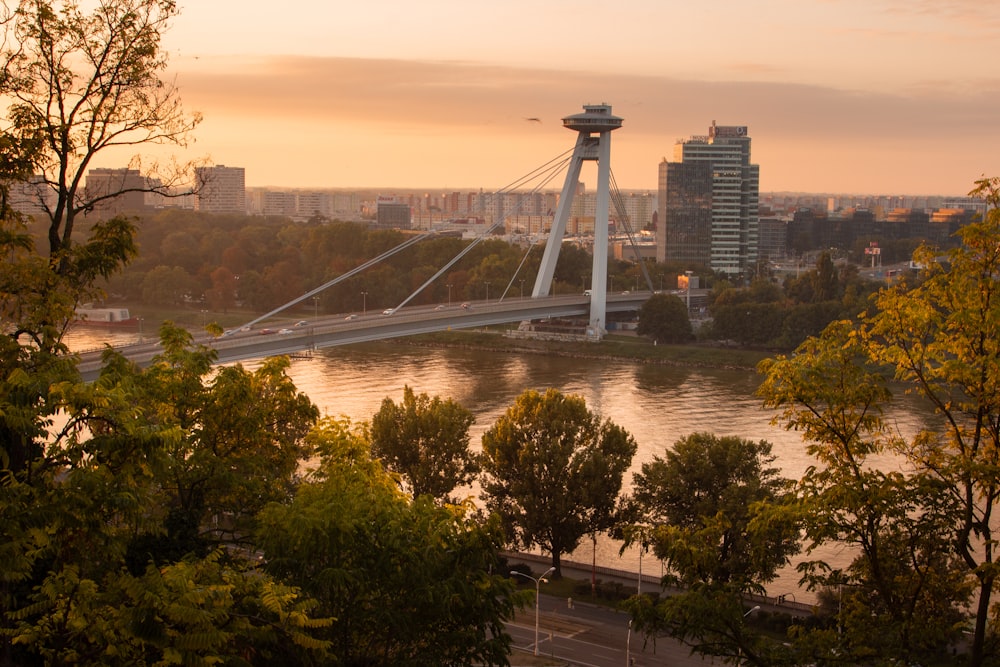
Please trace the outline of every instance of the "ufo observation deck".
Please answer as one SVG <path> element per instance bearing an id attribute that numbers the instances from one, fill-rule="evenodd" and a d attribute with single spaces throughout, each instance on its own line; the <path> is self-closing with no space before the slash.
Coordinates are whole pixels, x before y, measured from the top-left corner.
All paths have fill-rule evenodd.
<path id="1" fill-rule="evenodd" d="M 606 132 L 621 128 L 623 118 L 611 114 L 611 106 L 606 104 L 598 105 L 584 105 L 584 112 L 567 116 L 562 119 L 564 127 L 581 133 L 589 134 Z"/>

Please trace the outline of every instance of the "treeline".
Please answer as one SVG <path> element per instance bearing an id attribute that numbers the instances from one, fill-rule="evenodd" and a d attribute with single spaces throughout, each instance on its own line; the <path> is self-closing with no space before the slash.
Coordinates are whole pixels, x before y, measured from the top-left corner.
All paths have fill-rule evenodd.
<path id="1" fill-rule="evenodd" d="M 356 268 L 403 243 L 416 232 L 370 229 L 362 223 L 319 220 L 298 224 L 284 218 L 216 215 L 188 211 L 166 210 L 138 219 L 136 240 L 140 255 L 121 273 L 107 282 L 108 295 L 132 303 L 165 306 L 200 304 L 218 312 L 240 307 L 261 313 L 274 309 Z M 350 312 L 396 306 L 470 245 L 471 241 L 447 236 L 426 239 L 318 294 L 318 303 L 309 302 L 302 307 L 322 313 Z M 416 304 L 436 303 L 529 295 L 533 287 L 543 248 L 515 246 L 497 238 L 481 241 L 412 301 Z M 553 293 L 579 293 L 590 286 L 592 262 L 590 253 L 568 244 L 561 249 L 553 286 Z M 622 289 L 634 284 L 635 269 L 629 262 L 609 261 L 613 284 Z"/>
<path id="2" fill-rule="evenodd" d="M 401 245 L 416 232 L 370 229 L 366 224 L 316 219 L 300 224 L 286 219 L 165 210 L 136 221 L 138 255 L 122 272 L 109 278 L 104 289 L 113 300 L 152 306 L 204 308 L 221 313 L 236 308 L 259 313 L 273 310 Z M 764 275 L 743 289 L 701 267 L 694 267 L 702 283 L 712 287 L 706 312 L 712 323 L 695 331 L 699 338 L 773 349 L 792 349 L 810 335 L 816 335 L 832 320 L 855 315 L 880 284 L 862 278 L 854 265 L 835 265 L 828 254 L 821 254 L 815 267 L 780 281 L 773 275 Z M 299 305 L 299 312 L 336 313 L 378 310 L 398 304 L 469 247 L 473 241 L 444 236 L 426 239 L 329 288 Z M 519 297 L 532 291 L 543 247 L 525 248 L 497 238 L 480 242 L 411 301 L 414 305 Z M 609 289 L 647 289 L 646 273 L 656 289 L 671 289 L 686 267 L 646 262 L 645 272 L 634 262 L 609 259 Z M 579 293 L 591 286 L 592 257 L 589 251 L 564 243 L 554 276 L 553 293 Z"/>
<path id="3" fill-rule="evenodd" d="M 835 265 L 829 253 L 821 253 L 815 267 L 796 276 L 787 276 L 781 284 L 770 278 L 757 279 L 748 288 L 736 288 L 725 282 L 718 283 L 710 296 L 711 324 L 700 334 L 705 338 L 776 350 L 792 350 L 809 337 L 817 335 L 832 321 L 853 318 L 866 307 L 870 296 L 885 284 L 860 277 L 856 266 L 849 264 Z M 915 272 L 909 278 L 919 278 Z"/>

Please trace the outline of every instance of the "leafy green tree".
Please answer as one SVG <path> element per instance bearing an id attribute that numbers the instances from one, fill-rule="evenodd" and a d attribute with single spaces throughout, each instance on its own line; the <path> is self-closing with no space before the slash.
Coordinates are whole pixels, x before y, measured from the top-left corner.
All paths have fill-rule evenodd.
<path id="1" fill-rule="evenodd" d="M 639 320 L 637 330 L 637 334 L 651 337 L 657 342 L 671 343 L 680 343 L 689 341 L 692 336 L 692 330 L 685 301 L 675 295 L 655 294 L 644 303 L 639 312 Z"/>
<path id="2" fill-rule="evenodd" d="M 694 651 L 707 655 L 735 657 L 740 655 L 753 662 L 760 658 L 768 643 L 750 631 L 742 619 L 750 594 L 763 594 L 765 585 L 775 579 L 777 572 L 800 547 L 796 513 L 789 510 L 790 481 L 779 476 L 769 442 L 696 432 L 680 440 L 661 457 L 657 455 L 634 476 L 634 502 L 643 521 L 652 528 L 651 538 L 654 552 L 666 565 L 665 583 L 682 588 L 682 593 L 665 597 L 657 603 L 635 597 L 627 603 L 633 614 L 634 627 L 651 634 L 665 632 L 691 646 Z"/>
<path id="3" fill-rule="evenodd" d="M 255 512 L 269 499 L 288 499 L 292 478 L 302 456 L 301 441 L 316 416 L 316 408 L 291 388 L 280 360 L 251 375 L 236 367 L 213 376 L 211 351 L 189 348 L 190 334 L 167 326 L 160 339 L 165 354 L 144 372 L 109 350 L 100 379 L 90 384 L 81 383 L 70 356 L 37 369 L 37 379 L 20 367 L 4 379 L 5 452 L 11 452 L 10 441 L 30 443 L 18 451 L 31 456 L 11 468 L 5 456 L 0 487 L 0 543 L 7 562 L 0 577 L 0 665 L 83 663 L 138 662 L 247 659 L 250 650 L 263 657 L 321 651 L 324 644 L 309 633 L 324 623 L 309 616 L 310 603 L 297 591 L 255 571 L 258 565 L 251 548 L 214 551 L 211 545 L 249 546 Z M 46 396 L 53 407 L 25 406 L 17 395 L 35 382 L 58 380 Z"/>
<path id="4" fill-rule="evenodd" d="M 958 625 L 952 621 L 967 599 L 967 584 L 973 584 L 974 629 L 968 663 L 979 666 L 990 660 L 991 626 L 996 623 L 991 601 L 997 575 L 992 518 L 1000 492 L 1000 362 L 1000 282 L 1000 178 L 981 180 L 973 192 L 991 206 L 985 219 L 960 229 L 961 247 L 949 251 L 947 265 L 935 263 L 935 249 L 922 247 L 913 257 L 927 267 L 923 282 L 912 290 L 900 283 L 881 290 L 871 311 L 854 322 L 835 323 L 818 338 L 806 342 L 793 357 L 768 361 L 760 367 L 766 378 L 760 389 L 767 405 L 780 409 L 779 421 L 804 433 L 808 450 L 821 464 L 804 481 L 817 497 L 816 524 L 806 532 L 817 543 L 841 541 L 861 547 L 860 555 L 847 574 L 837 573 L 826 584 L 855 583 L 876 599 L 866 603 L 879 619 L 890 619 L 894 642 L 884 650 L 903 656 L 947 645 Z M 907 440 L 896 435 L 881 414 L 891 405 L 892 394 L 880 374 L 886 370 L 910 391 L 924 398 L 935 410 L 926 427 Z M 872 463 L 886 453 L 900 461 L 887 472 Z M 812 569 L 822 574 L 822 563 Z"/>
<path id="5" fill-rule="evenodd" d="M 609 527 L 616 509 L 623 477 L 637 449 L 634 439 L 621 427 L 590 412 L 582 398 L 549 389 L 543 394 L 533 390 L 525 391 L 483 436 L 483 473 L 480 479 L 486 506 L 501 517 L 512 541 L 525 547 L 537 545 L 550 553 L 556 576 L 561 576 L 561 555 L 575 549 L 583 536 Z"/>
<path id="6" fill-rule="evenodd" d="M 262 542 L 267 570 L 301 587 L 318 602 L 318 611 L 337 620 L 319 636 L 330 644 L 328 664 L 349 666 L 404 665 L 507 665 L 511 641 L 503 625 L 512 618 L 517 595 L 500 556 L 499 526 L 472 521 L 471 506 L 439 506 L 427 494 L 412 500 L 397 487 L 394 479 L 370 455 L 365 436 L 345 423 L 325 420 L 310 438 L 319 453 L 319 466 L 299 488 L 291 505 L 272 504 L 262 515 Z"/>
<path id="7" fill-rule="evenodd" d="M 41 148 L 35 165 L 43 180 L 38 188 L 38 201 L 44 205 L 48 219 L 49 251 L 59 275 L 68 276 L 79 270 L 77 257 L 70 254 L 78 216 L 129 191 L 175 193 L 170 190 L 185 176 L 185 171 L 151 173 L 151 165 L 145 165 L 146 179 L 141 185 L 85 189 L 84 178 L 97 156 L 120 147 L 155 144 L 185 145 L 189 134 L 201 119 L 196 115 L 188 117 L 182 109 L 176 89 L 160 77 L 167 66 L 166 54 L 160 50 L 160 37 L 178 11 L 173 0 L 105 0 L 87 16 L 75 1 L 32 0 L 18 4 L 10 21 L 4 23 L 2 91 L 10 101 L 5 132 L 19 142 L 38 142 Z M 118 228 L 119 243 L 129 230 Z M 140 162 L 135 159 L 131 167 L 140 168 Z"/>
<path id="8" fill-rule="evenodd" d="M 402 403 L 398 405 L 388 397 L 384 399 L 379 411 L 372 418 L 369 430 L 372 456 L 382 460 L 388 470 L 401 475 L 413 498 L 426 494 L 437 500 L 449 500 L 449 495 L 457 486 L 470 484 L 478 470 L 477 458 L 469 448 L 469 428 L 475 420 L 473 414 L 452 400 L 443 401 L 438 397 L 431 398 L 426 394 L 416 395 L 411 387 L 405 385 Z"/>
<path id="9" fill-rule="evenodd" d="M 194 281 L 184 268 L 179 266 L 158 266 L 146 274 L 142 284 L 142 297 L 144 302 L 150 304 L 173 306 L 182 304 L 195 288 Z"/>

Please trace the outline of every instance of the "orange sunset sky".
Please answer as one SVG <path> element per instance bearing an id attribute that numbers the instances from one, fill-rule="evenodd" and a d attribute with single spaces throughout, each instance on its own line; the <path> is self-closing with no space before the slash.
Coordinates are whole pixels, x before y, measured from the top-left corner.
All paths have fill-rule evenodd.
<path id="1" fill-rule="evenodd" d="M 180 0 L 181 13 L 162 40 L 186 109 L 205 114 L 186 157 L 207 156 L 213 163 L 245 167 L 247 186 L 500 189 L 573 147 L 574 134 L 561 127 L 561 117 L 582 111 L 583 104 L 608 102 L 625 123 L 612 140 L 612 173 L 622 189 L 655 189 L 658 162 L 671 157 L 675 141 L 706 132 L 710 122 L 749 126 L 754 161 L 761 166 L 761 190 L 893 194 L 965 194 L 977 178 L 1000 174 L 1000 3 L 977 0 L 783 0 L 692 2 L 688 0 L 506 0 L 499 2 L 436 0 L 300 0 Z"/>

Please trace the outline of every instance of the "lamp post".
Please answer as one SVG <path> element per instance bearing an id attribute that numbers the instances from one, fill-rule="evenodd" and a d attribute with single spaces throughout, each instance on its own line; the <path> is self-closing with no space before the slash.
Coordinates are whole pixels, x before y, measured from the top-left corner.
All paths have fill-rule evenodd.
<path id="1" fill-rule="evenodd" d="M 366 302 L 367 292 L 362 290 L 361 294 L 363 298 L 363 314 L 366 314 Z"/>
<path id="2" fill-rule="evenodd" d="M 546 576 L 555 570 L 554 565 L 537 578 L 531 576 L 514 570 L 509 573 L 513 576 L 520 576 L 528 579 L 534 582 L 536 587 L 535 610 L 535 630 L 534 653 L 535 657 L 539 655 L 539 607 L 540 583 L 547 582 Z"/>
<path id="3" fill-rule="evenodd" d="M 318 318 L 318 309 L 319 297 L 317 296 L 313 296 L 312 299 L 314 303 L 314 320 Z"/>
<path id="4" fill-rule="evenodd" d="M 452 298 L 451 296 L 452 284 L 447 284 L 448 292 L 448 304 L 450 307 Z"/>
<path id="5" fill-rule="evenodd" d="M 756 605 L 743 614 L 743 619 L 756 612 L 761 609 L 760 605 Z M 742 664 L 742 651 L 741 646 L 738 645 L 737 660 L 737 665 Z M 740 640 L 742 641 L 742 631 L 741 636 Z"/>

